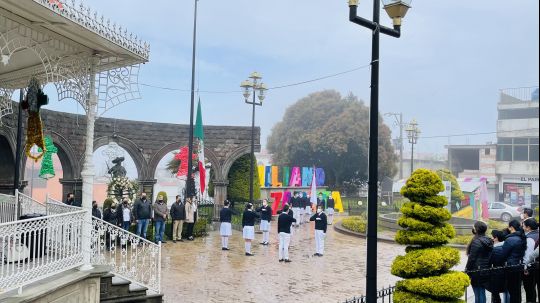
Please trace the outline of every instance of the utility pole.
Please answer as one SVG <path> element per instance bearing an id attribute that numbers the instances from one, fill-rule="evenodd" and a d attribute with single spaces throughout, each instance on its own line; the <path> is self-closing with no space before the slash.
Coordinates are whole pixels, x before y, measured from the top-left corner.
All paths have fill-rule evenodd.
<path id="1" fill-rule="evenodd" d="M 399 126 L 399 150 L 400 160 L 399 175 L 399 179 L 402 180 L 403 178 L 403 148 L 404 150 L 403 141 L 403 130 L 404 126 L 403 121 L 403 113 L 401 112 L 397 113 L 391 112 L 390 113 L 386 113 L 385 116 L 393 116 L 395 120 L 396 121 L 394 121 L 397 126 Z"/>

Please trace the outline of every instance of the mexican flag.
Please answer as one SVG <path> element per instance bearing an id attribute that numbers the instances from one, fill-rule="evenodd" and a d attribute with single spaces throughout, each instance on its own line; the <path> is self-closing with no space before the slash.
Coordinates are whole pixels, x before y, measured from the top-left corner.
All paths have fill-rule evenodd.
<path id="1" fill-rule="evenodd" d="M 199 98 L 196 119 L 196 123 L 194 131 L 194 137 L 198 139 L 198 165 L 199 169 L 200 187 L 201 194 L 203 194 L 206 188 L 206 171 L 205 167 L 204 146 L 204 133 L 202 120 L 202 116 L 201 103 Z"/>

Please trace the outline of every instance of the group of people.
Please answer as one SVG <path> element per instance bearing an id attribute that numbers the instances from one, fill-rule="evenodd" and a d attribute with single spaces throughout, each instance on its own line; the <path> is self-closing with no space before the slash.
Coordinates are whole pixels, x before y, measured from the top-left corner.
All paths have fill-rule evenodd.
<path id="1" fill-rule="evenodd" d="M 279 249 L 278 257 L 279 262 L 291 262 L 289 255 L 289 248 L 294 228 L 304 223 L 311 221 L 315 222 L 314 226 L 315 232 L 315 251 L 314 256 L 322 257 L 324 253 L 324 242 L 326 235 L 327 225 L 332 224 L 324 210 L 326 205 L 326 212 L 333 214 L 334 202 L 323 201 L 322 196 L 317 200 L 316 213 L 312 215 L 311 204 L 309 196 L 301 198 L 298 193 L 295 193 L 294 197 L 278 211 L 277 226 L 277 230 L 279 241 L 278 247 Z M 242 215 L 242 234 L 245 245 L 245 256 L 254 256 L 251 250 L 252 243 L 255 238 L 255 221 L 260 218 L 260 230 L 262 233 L 262 241 L 259 243 L 264 246 L 269 246 L 272 215 L 272 208 L 268 205 L 268 201 L 264 199 L 261 207 L 254 209 L 251 203 L 247 204 Z M 233 211 L 230 207 L 229 201 L 224 201 L 224 207 L 220 212 L 220 233 L 222 244 L 222 250 L 229 251 L 228 243 L 229 239 L 232 235 L 232 221 Z M 309 204 L 306 208 L 302 206 L 306 198 Z"/>
<path id="2" fill-rule="evenodd" d="M 474 235 L 466 250 L 468 256 L 466 270 L 470 277 L 476 303 L 486 303 L 486 290 L 492 293 L 492 303 L 502 302 L 501 293 L 505 303 L 538 302 L 537 299 L 540 294 L 538 272 L 539 240 L 538 223 L 533 216 L 533 210 L 526 207 L 521 215 L 521 221 L 513 220 L 508 223 L 508 227 L 503 230 L 493 230 L 490 238 L 486 234 L 488 227 L 484 222 L 479 221 L 475 223 L 472 231 Z M 522 285 L 525 291 L 526 297 L 522 302 Z"/>
<path id="3" fill-rule="evenodd" d="M 126 230 L 129 230 L 130 226 L 136 223 L 136 234 L 141 237 L 147 239 L 147 233 L 148 227 L 155 223 L 154 243 L 167 243 L 164 239 L 165 226 L 168 219 L 172 220 L 172 240 L 175 244 L 178 241 L 183 242 L 182 233 L 184 222 L 187 226 L 187 240 L 194 240 L 193 232 L 195 223 L 197 219 L 197 199 L 186 198 L 184 202 L 178 194 L 176 200 L 169 209 L 162 195 L 158 195 L 157 199 L 153 204 L 147 197 L 146 193 L 143 192 L 133 205 L 131 206 L 128 199 L 124 198 L 118 207 L 115 202 L 103 209 L 103 220 L 113 225 L 121 227 Z M 93 201 L 92 215 L 101 219 L 101 214 L 96 201 Z"/>
<path id="4" fill-rule="evenodd" d="M 309 194 L 304 195 L 304 194 L 299 192 L 295 192 L 293 196 L 288 203 L 294 214 L 294 217 L 296 220 L 294 224 L 296 226 L 309 222 L 309 220 L 312 215 L 312 205 L 311 198 Z M 334 213 L 335 201 L 331 195 L 326 199 L 324 197 L 322 193 L 319 193 L 317 197 L 317 207 L 322 207 L 325 211 L 328 218 L 329 224 L 333 224 L 333 217 Z"/>

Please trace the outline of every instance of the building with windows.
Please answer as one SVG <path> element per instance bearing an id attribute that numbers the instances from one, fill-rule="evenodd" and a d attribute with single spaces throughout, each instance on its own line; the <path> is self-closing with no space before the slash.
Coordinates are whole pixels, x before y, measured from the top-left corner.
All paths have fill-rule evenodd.
<path id="1" fill-rule="evenodd" d="M 449 167 L 453 174 L 460 178 L 481 177 L 487 177 L 489 197 L 489 201 L 503 201 L 510 204 L 523 205 L 538 204 L 539 188 L 539 102 L 538 87 L 526 88 L 505 89 L 500 91 L 500 99 L 498 103 L 497 140 L 496 144 L 490 143 L 482 145 L 453 145 L 447 146 Z"/>

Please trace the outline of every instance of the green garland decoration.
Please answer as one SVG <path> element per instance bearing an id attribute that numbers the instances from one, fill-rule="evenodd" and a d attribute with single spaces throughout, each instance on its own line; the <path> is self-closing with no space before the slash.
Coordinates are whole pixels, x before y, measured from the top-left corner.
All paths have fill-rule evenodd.
<path id="1" fill-rule="evenodd" d="M 55 176 L 55 172 L 53 162 L 52 156 L 58 152 L 57 148 L 54 144 L 52 139 L 48 136 L 44 138 L 45 146 L 45 151 L 43 155 L 39 177 L 47 180 L 52 178 Z M 39 152 L 41 153 L 44 151 L 40 148 Z"/>

